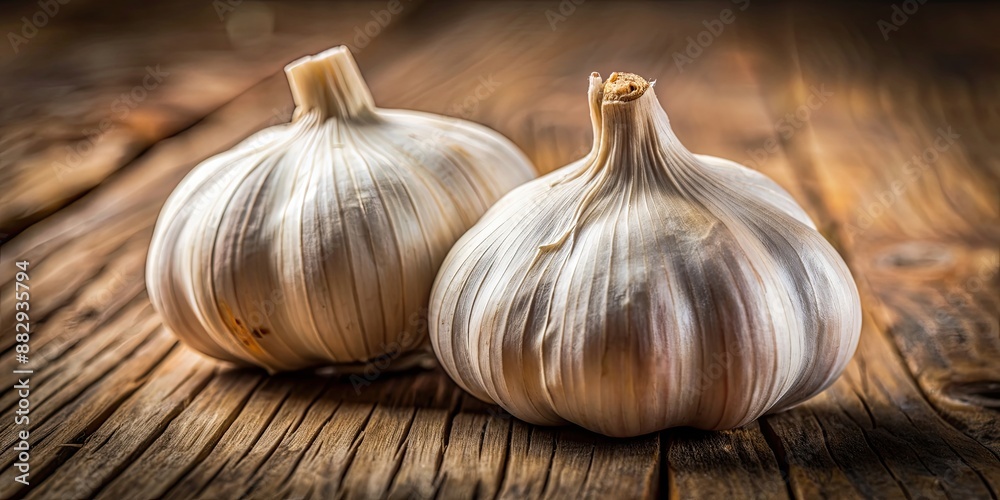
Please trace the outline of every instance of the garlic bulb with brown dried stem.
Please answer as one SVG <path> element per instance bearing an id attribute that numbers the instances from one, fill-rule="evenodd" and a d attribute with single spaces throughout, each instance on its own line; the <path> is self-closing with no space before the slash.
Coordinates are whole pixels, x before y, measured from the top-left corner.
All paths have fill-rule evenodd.
<path id="1" fill-rule="evenodd" d="M 286 70 L 296 107 L 292 123 L 266 129 L 196 167 L 173 192 L 159 216 L 147 259 L 147 286 L 152 304 L 160 312 L 166 325 L 191 347 L 217 358 L 264 367 L 273 372 L 320 365 L 364 362 L 380 356 L 394 358 L 426 341 L 425 310 L 436 271 L 452 244 L 504 193 L 535 176 L 525 155 L 499 133 L 469 122 L 425 113 L 377 108 L 347 48 L 339 47 L 289 65 Z"/>
<path id="2" fill-rule="evenodd" d="M 440 270 L 431 299 L 430 321 L 432 345 L 443 367 L 458 384 L 482 400 L 499 404 L 515 416 L 536 424 L 554 425 L 570 422 L 609 436 L 634 436 L 680 425 L 716 430 L 741 426 L 766 413 L 789 408 L 817 394 L 836 379 L 857 347 L 861 323 L 860 298 L 846 264 L 787 192 L 765 176 L 728 160 L 690 153 L 676 138 L 650 84 L 634 74 L 614 73 L 605 83 L 594 73 L 589 96 L 596 144 L 586 157 L 512 191 L 502 199 L 454 246 Z"/>

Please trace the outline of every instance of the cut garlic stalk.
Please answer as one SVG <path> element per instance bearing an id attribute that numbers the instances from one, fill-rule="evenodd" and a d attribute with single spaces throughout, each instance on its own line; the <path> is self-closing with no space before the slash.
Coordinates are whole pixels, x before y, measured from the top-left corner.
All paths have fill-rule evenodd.
<path id="1" fill-rule="evenodd" d="M 440 270 L 430 302 L 431 341 L 442 366 L 459 385 L 482 400 L 496 403 L 524 421 L 550 426 L 570 422 L 609 436 L 634 436 L 679 425 L 718 430 L 741 426 L 766 413 L 786 409 L 813 396 L 836 380 L 857 347 L 861 321 L 859 296 L 847 266 L 791 196 L 767 177 L 727 160 L 691 153 L 678 142 L 649 82 L 633 74 L 615 73 L 604 83 L 596 73 L 591 77 L 590 98 L 596 144 L 586 157 L 507 194 L 454 246 Z"/>
<path id="2" fill-rule="evenodd" d="M 197 166 L 173 192 L 160 214 L 148 254 L 147 283 L 150 299 L 168 327 L 192 348 L 217 358 L 264 367 L 273 372 L 320 365 L 363 362 L 380 356 L 394 358 L 426 341 L 426 305 L 436 271 L 451 245 L 504 193 L 535 176 L 529 161 L 512 143 L 494 131 L 469 122 L 419 112 L 377 109 L 349 51 L 341 47 L 290 64 L 286 69 L 296 107 L 291 124 L 269 128 Z"/>

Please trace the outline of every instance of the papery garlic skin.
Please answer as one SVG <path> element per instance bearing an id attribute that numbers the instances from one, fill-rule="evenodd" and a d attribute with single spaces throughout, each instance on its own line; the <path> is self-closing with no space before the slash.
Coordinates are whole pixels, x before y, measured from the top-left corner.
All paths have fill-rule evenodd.
<path id="1" fill-rule="evenodd" d="M 171 194 L 158 219 L 147 259 L 147 286 L 151 302 L 172 331 L 193 348 L 219 359 L 261 366 L 272 372 L 322 365 L 358 363 L 382 356 L 387 363 L 426 342 L 426 306 L 434 277 L 449 248 L 502 194 L 536 176 L 528 158 L 499 133 L 469 122 L 420 112 L 377 109 L 350 53 L 341 47 L 290 64 L 286 69 L 296 106 L 292 123 L 263 130 L 233 148 L 198 165 Z"/>
<path id="2" fill-rule="evenodd" d="M 594 73 L 590 92 L 596 144 L 589 156 L 518 188 L 501 199 L 452 249 L 439 273 L 430 303 L 431 342 L 442 366 L 459 385 L 483 401 L 495 402 L 517 417 L 535 424 L 556 425 L 570 422 L 609 436 L 635 436 L 680 425 L 715 430 L 741 426 L 768 412 L 789 408 L 815 395 L 836 380 L 857 347 L 861 322 L 860 298 L 847 266 L 789 194 L 767 177 L 730 161 L 691 153 L 677 141 L 649 83 L 635 75 L 615 73 L 605 83 Z"/>

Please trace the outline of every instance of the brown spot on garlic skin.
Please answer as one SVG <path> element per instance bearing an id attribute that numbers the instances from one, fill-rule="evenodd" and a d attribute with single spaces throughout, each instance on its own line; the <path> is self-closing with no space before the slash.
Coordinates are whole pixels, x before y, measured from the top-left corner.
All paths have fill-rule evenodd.
<path id="1" fill-rule="evenodd" d="M 230 307 L 224 302 L 220 302 L 219 307 L 220 313 L 228 331 L 234 335 L 238 341 L 246 347 L 255 357 L 263 355 L 263 350 L 253 337 L 262 338 L 261 333 L 266 330 L 255 329 L 252 331 L 245 326 L 242 321 L 235 317 Z"/>

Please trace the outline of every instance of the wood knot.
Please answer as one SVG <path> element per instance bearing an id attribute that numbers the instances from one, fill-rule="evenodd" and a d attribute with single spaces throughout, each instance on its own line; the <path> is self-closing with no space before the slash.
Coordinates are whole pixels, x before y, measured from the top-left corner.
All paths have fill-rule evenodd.
<path id="1" fill-rule="evenodd" d="M 955 262 L 954 252 L 945 244 L 923 241 L 909 241 L 892 246 L 877 255 L 875 262 L 875 266 L 882 269 L 903 270 L 910 272 L 919 272 L 923 274 L 935 274 L 942 273 L 952 268 Z"/>
<path id="2" fill-rule="evenodd" d="M 954 382 L 949 384 L 945 387 L 945 393 L 952 399 L 960 402 L 985 408 L 1000 409 L 1000 381 L 996 380 L 979 380 L 975 381 Z"/>
<path id="3" fill-rule="evenodd" d="M 79 313 L 78 317 L 81 322 L 91 320 L 100 315 L 97 310 L 91 307 L 88 307 Z"/>

